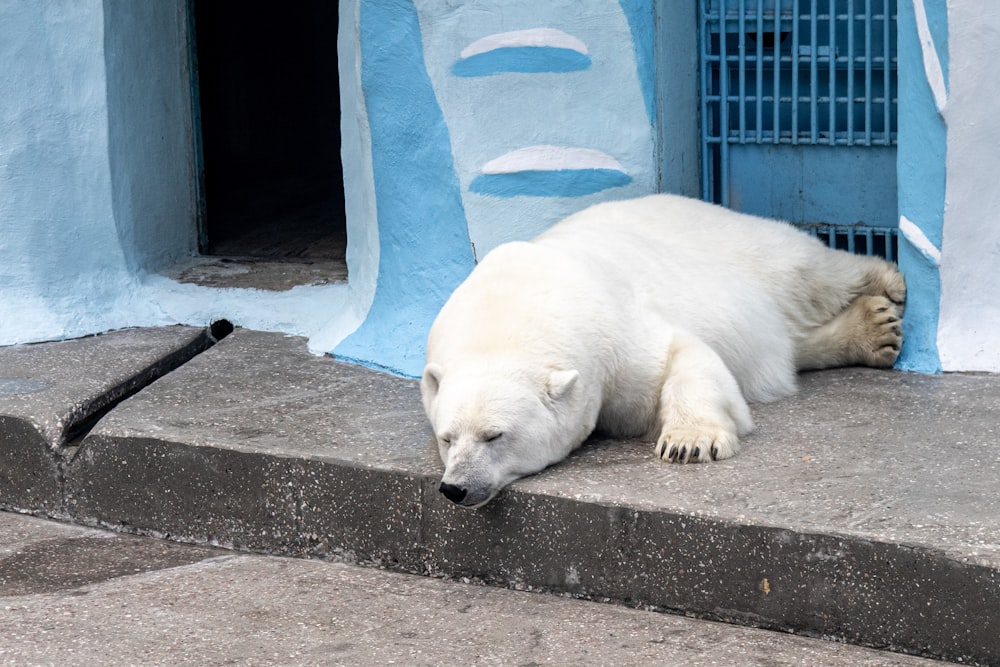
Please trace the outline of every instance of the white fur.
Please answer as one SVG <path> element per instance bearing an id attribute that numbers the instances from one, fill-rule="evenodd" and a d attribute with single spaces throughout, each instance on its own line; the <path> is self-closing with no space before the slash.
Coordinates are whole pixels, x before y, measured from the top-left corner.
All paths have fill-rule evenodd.
<path id="1" fill-rule="evenodd" d="M 853 364 L 889 366 L 898 355 L 904 284 L 894 266 L 882 260 L 835 251 L 786 224 L 736 213 L 717 206 L 676 196 L 656 195 L 645 198 L 600 204 L 573 215 L 530 242 L 507 243 L 491 251 L 443 307 L 430 332 L 422 390 L 425 409 L 436 434 L 445 468 L 441 490 L 464 506 L 482 505 L 507 483 L 561 460 L 597 429 L 616 437 L 656 438 L 656 455 L 674 463 L 726 458 L 739 451 L 738 437 L 753 429 L 746 401 L 769 401 L 794 393 L 797 369 Z"/>

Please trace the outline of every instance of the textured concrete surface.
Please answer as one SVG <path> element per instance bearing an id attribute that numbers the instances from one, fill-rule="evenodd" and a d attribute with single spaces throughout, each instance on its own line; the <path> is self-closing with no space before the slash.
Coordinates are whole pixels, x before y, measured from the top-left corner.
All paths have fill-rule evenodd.
<path id="1" fill-rule="evenodd" d="M 55 510 L 61 501 L 60 467 L 65 458 L 72 454 L 75 439 L 89 423 L 117 401 L 184 363 L 211 343 L 206 329 L 179 326 L 118 331 L 98 336 L 43 344 L 0 347 L 0 506 Z"/>
<path id="2" fill-rule="evenodd" d="M 344 564 L 230 553 L 58 524 L 0 512 L 0 664 L 117 665 L 374 665 L 383 664 L 429 665 L 452 664 L 487 665 L 724 665 L 902 667 L 937 664 L 930 661 L 834 643 L 602 604 L 394 573 Z M 97 561 L 95 568 L 81 572 L 81 564 Z"/>
<path id="3" fill-rule="evenodd" d="M 231 552 L 222 550 L 74 526 L 6 512 L 0 512 L 0 599 L 30 595 L 63 592 L 125 576 L 176 567 L 226 555 Z"/>
<path id="4" fill-rule="evenodd" d="M 301 256 L 287 259 L 264 259 L 244 256 L 226 257 L 200 255 L 178 262 L 164 271 L 164 275 L 179 282 L 219 288 L 248 288 L 272 291 L 286 291 L 300 285 L 322 285 L 347 282 L 347 265 L 343 259 L 307 258 Z M 290 238 L 302 238 L 303 234 L 295 236 L 283 225 L 279 227 Z M 344 257 L 346 248 L 334 250 Z"/>
<path id="5" fill-rule="evenodd" d="M 1000 377 L 985 375 L 918 376 L 898 372 L 850 369 L 804 375 L 798 397 L 752 408 L 758 427 L 735 459 L 703 465 L 678 466 L 655 461 L 650 443 L 593 440 L 565 462 L 517 483 L 484 508 L 469 511 L 448 503 L 436 490 L 440 471 L 416 384 L 309 354 L 302 338 L 239 330 L 119 405 L 95 426 L 66 470 L 62 515 L 88 524 L 252 551 L 376 563 L 389 568 L 622 602 L 914 653 L 984 664 L 1000 664 L 1000 468 Z"/>

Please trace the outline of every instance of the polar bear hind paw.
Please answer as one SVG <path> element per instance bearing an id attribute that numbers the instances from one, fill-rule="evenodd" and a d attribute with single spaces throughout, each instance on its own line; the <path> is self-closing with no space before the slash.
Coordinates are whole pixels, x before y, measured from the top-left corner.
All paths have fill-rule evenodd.
<path id="1" fill-rule="evenodd" d="M 738 438 L 734 433 L 718 428 L 699 429 L 695 428 L 670 428 L 663 431 L 656 444 L 655 451 L 658 458 L 674 463 L 691 463 L 712 461 L 730 458 L 740 450 Z"/>
<path id="2" fill-rule="evenodd" d="M 900 307 L 887 298 L 879 296 L 866 296 L 858 298 L 854 305 L 856 313 L 858 349 L 856 353 L 858 362 L 875 367 L 887 367 L 892 366 L 899 354 L 902 341 L 901 316 Z"/>

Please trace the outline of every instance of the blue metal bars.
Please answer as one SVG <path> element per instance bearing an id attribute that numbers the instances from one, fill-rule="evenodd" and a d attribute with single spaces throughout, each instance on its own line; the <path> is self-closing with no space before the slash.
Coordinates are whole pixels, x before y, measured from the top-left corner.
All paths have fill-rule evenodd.
<path id="1" fill-rule="evenodd" d="M 699 0 L 702 113 L 703 198 L 729 205 L 729 152 L 732 145 L 893 146 L 896 140 L 896 0 Z"/>
<path id="2" fill-rule="evenodd" d="M 896 229 L 855 225 L 851 226 L 839 225 L 810 224 L 803 226 L 804 230 L 828 245 L 829 247 L 865 255 L 877 255 L 894 263 L 898 250 L 898 233 Z"/>
<path id="3" fill-rule="evenodd" d="M 897 246 L 895 156 L 896 130 L 896 0 L 699 0 L 702 179 L 702 198 L 743 211 L 791 220 L 833 247 L 894 259 Z"/>

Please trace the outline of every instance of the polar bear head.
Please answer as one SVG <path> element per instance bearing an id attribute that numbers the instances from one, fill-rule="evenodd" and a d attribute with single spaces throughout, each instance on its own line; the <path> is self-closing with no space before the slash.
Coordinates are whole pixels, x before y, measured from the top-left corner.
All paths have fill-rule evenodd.
<path id="1" fill-rule="evenodd" d="M 465 507 L 475 507 L 485 504 L 502 488 L 516 479 L 536 472 L 566 457 L 587 435 L 573 418 L 579 373 L 574 370 L 525 371 L 499 364 L 467 367 L 447 371 L 439 364 L 429 363 L 423 372 L 421 388 L 425 411 L 432 425 L 445 471 L 439 489 L 450 500 Z"/>

